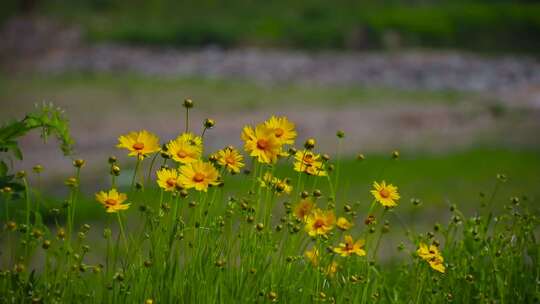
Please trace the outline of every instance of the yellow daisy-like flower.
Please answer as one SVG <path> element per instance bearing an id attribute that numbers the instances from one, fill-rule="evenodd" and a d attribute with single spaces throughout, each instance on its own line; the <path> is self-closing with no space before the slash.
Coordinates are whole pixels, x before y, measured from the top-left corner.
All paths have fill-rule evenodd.
<path id="1" fill-rule="evenodd" d="M 217 162 L 221 165 L 225 167 L 229 172 L 234 173 L 239 173 L 241 168 L 244 167 L 243 157 L 234 147 L 228 147 L 224 149 L 219 151 L 218 151 L 216 156 L 217 158 Z"/>
<path id="2" fill-rule="evenodd" d="M 303 172 L 310 175 L 317 176 L 326 176 L 326 171 L 320 155 L 308 150 L 300 150 L 295 153 L 295 157 L 294 170 L 298 172 Z"/>
<path id="3" fill-rule="evenodd" d="M 361 239 L 354 242 L 353 238 L 349 235 L 345 235 L 344 238 L 344 243 L 340 243 L 339 246 L 334 248 L 334 252 L 339 254 L 344 257 L 351 256 L 349 255 L 355 254 L 359 256 L 365 256 L 366 254 L 365 250 L 363 248 L 365 244 L 365 241 Z"/>
<path id="4" fill-rule="evenodd" d="M 164 168 L 157 171 L 157 182 L 159 186 L 160 187 L 166 191 L 174 191 L 178 189 L 179 183 L 179 175 L 177 170 L 175 169 L 170 169 Z"/>
<path id="5" fill-rule="evenodd" d="M 305 229 L 310 236 L 325 235 L 331 230 L 332 230 L 335 223 L 335 216 L 332 210 L 324 211 L 320 209 L 316 209 L 310 214 L 305 218 L 306 226 L 305 224 Z"/>
<path id="6" fill-rule="evenodd" d="M 275 163 L 278 157 L 281 153 L 281 145 L 275 137 L 273 131 L 273 130 L 267 128 L 263 125 L 258 125 L 254 131 L 249 125 L 244 127 L 241 137 L 245 143 L 244 148 L 252 157 L 256 157 L 259 162 L 264 163 Z"/>
<path id="7" fill-rule="evenodd" d="M 131 204 L 122 204 L 127 198 L 127 194 L 117 192 L 117 190 L 113 188 L 107 192 L 101 191 L 95 194 L 95 197 L 97 201 L 104 205 L 106 212 L 110 213 L 114 213 L 119 211 L 128 209 Z"/>
<path id="8" fill-rule="evenodd" d="M 437 271 L 442 272 L 440 273 L 445 273 L 445 268 L 444 263 L 443 265 L 444 260 L 437 246 L 433 245 L 429 245 L 429 246 L 424 243 L 420 243 L 417 251 L 417 255 L 429 263 L 430 267 Z"/>
<path id="9" fill-rule="evenodd" d="M 373 183 L 374 190 L 371 190 L 371 193 L 379 203 L 386 207 L 390 207 L 397 206 L 397 202 L 400 198 L 397 187 L 390 184 L 387 185 L 385 181 L 382 181 L 380 184 L 376 182 Z"/>
<path id="10" fill-rule="evenodd" d="M 220 183 L 218 181 L 219 173 L 211 163 L 205 162 L 199 160 L 195 162 L 185 165 L 180 168 L 180 173 L 179 180 L 181 185 L 186 188 L 194 188 L 199 191 L 204 191 L 205 193 L 210 185 L 217 185 Z"/>
<path id="11" fill-rule="evenodd" d="M 338 228 L 344 231 L 349 230 L 353 225 L 353 223 L 349 222 L 347 219 L 343 217 L 339 217 L 337 220 L 336 225 Z"/>
<path id="12" fill-rule="evenodd" d="M 167 149 L 168 153 L 173 160 L 183 164 L 187 164 L 192 163 L 200 159 L 202 152 L 202 146 L 191 144 L 191 142 L 185 139 L 184 140 L 181 136 L 176 139 L 172 141 L 167 144 Z"/>
<path id="13" fill-rule="evenodd" d="M 317 248 L 315 247 L 314 246 L 311 250 L 307 250 L 304 254 L 307 259 L 311 262 L 313 266 L 317 266 L 319 262 L 319 252 Z"/>
<path id="14" fill-rule="evenodd" d="M 126 135 L 123 135 L 118 138 L 119 142 L 117 145 L 118 148 L 124 148 L 130 150 L 129 156 L 136 156 L 140 158 L 144 157 L 145 155 L 160 151 L 159 138 L 154 134 L 145 130 L 137 132 L 131 132 Z"/>
<path id="15" fill-rule="evenodd" d="M 302 200 L 295 206 L 294 210 L 294 214 L 298 219 L 303 220 L 310 214 L 315 206 L 315 205 L 311 199 L 307 198 Z"/>
<path id="16" fill-rule="evenodd" d="M 297 134 L 294 123 L 290 122 L 286 117 L 279 117 L 273 116 L 263 124 L 269 129 L 272 130 L 275 137 L 281 144 L 287 144 L 291 145 L 294 144 L 294 139 L 296 138 Z"/>

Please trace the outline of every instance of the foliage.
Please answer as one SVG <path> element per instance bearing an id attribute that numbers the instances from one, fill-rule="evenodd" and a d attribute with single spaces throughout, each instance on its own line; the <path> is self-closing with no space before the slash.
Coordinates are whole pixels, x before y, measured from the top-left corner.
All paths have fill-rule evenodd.
<path id="1" fill-rule="evenodd" d="M 242 135 L 249 162 L 233 146 L 201 157 L 205 134 L 220 123 L 210 119 L 205 120 L 201 136 L 194 135 L 188 121 L 193 102 L 186 99 L 186 131 L 156 153 L 156 136 L 147 131 L 133 132 L 120 137 L 118 146 L 134 157 L 135 167 L 130 188 L 118 188 L 117 178 L 122 170 L 116 157 L 109 158 L 111 190 L 96 193 L 96 205 L 101 205 L 107 221 L 104 227 L 74 222 L 75 209 L 80 210 L 80 173 L 85 161 L 74 160 L 75 175 L 65 181 L 70 193 L 62 207 L 50 210 L 55 224 L 48 227 L 37 221 L 32 222 L 29 214 L 38 211 L 39 196 L 32 195 L 31 186 L 25 180 L 26 224 L 23 217 L 6 215 L 1 237 L 8 243 L 2 260 L 6 266 L 0 272 L 0 303 L 36 302 L 59 303 L 205 303 L 258 302 L 311 303 L 315 302 L 350 303 L 482 303 L 537 302 L 540 296 L 538 288 L 540 255 L 536 234 L 540 223 L 536 202 L 525 195 L 511 197 L 502 212 L 495 211 L 494 203 L 509 177 L 498 173 L 492 190 L 482 192 L 473 215 L 464 214 L 458 206 L 451 204 L 449 217 L 442 223 L 435 223 L 418 231 L 408 225 L 401 213 L 403 207 L 402 188 L 383 182 L 376 183 L 371 191 L 360 192 L 352 199 L 341 194 L 347 182 L 339 177 L 344 169 L 339 153 L 331 156 L 319 153 L 314 139 L 306 140 L 303 150 L 294 148 L 294 140 L 297 136 L 294 125 L 285 118 L 273 118 L 253 128 L 246 126 Z M 378 179 L 393 180 L 386 168 L 399 162 L 400 153 L 396 151 L 385 159 L 385 166 L 377 173 Z M 3 192 L 2 207 L 21 209 L 20 199 Z M 249 190 L 240 194 L 230 187 L 229 181 L 238 178 Z M 400 238 L 398 248 L 385 246 L 384 239 L 396 236 Z M 285 175 L 276 169 L 276 161 L 296 171 Z M 419 199 L 410 199 L 415 209 L 422 210 L 423 204 Z M 338 145 L 347 137 L 341 130 L 337 134 Z M 245 165 L 248 169 L 240 175 L 232 175 Z M 187 158 L 196 149 L 199 159 Z"/>
<path id="2" fill-rule="evenodd" d="M 36 111 L 28 114 L 21 120 L 8 123 L 0 128 L 0 188 L 8 186 L 13 188 L 17 194 L 22 190 L 22 186 L 14 181 L 14 175 L 9 173 L 9 164 L 12 156 L 19 160 L 23 160 L 23 154 L 18 144 L 18 140 L 32 130 L 37 129 L 41 129 L 41 136 L 45 142 L 52 134 L 60 141 L 60 148 L 65 155 L 70 155 L 74 139 L 70 136 L 68 120 L 65 118 L 61 109 L 55 107 L 51 104 L 44 104 L 37 108 Z"/>
<path id="3" fill-rule="evenodd" d="M 189 46 L 217 45 L 225 47 L 249 45 L 262 46 L 282 46 L 311 49 L 346 48 L 372 49 L 398 46 L 460 48 L 489 52 L 504 51 L 524 51 L 534 53 L 540 49 L 540 5 L 533 3 L 502 1 L 396 1 L 305 1 L 299 2 L 281 1 L 246 1 L 242 0 L 226 1 L 139 1 L 135 4 L 121 1 L 52 1 L 43 7 L 51 15 L 59 16 L 84 26 L 92 39 L 142 44 Z"/>

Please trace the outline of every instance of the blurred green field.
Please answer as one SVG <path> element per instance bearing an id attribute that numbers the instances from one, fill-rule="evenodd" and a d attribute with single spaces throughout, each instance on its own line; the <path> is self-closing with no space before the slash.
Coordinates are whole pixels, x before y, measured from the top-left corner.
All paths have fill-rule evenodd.
<path id="1" fill-rule="evenodd" d="M 55 0 L 38 2 L 37 12 L 82 25 L 91 40 L 104 41 L 115 41 L 139 44 L 190 46 L 217 45 L 227 47 L 247 45 L 315 49 L 338 48 L 356 48 L 369 49 L 390 47 L 394 46 L 459 48 L 489 52 L 514 51 L 537 52 L 540 48 L 540 4 L 529 1 L 432 1 L 355 1 L 347 0 L 331 1 L 247 1 L 243 0 L 225 1 L 182 1 L 160 0 L 156 1 L 80 0 L 76 1 Z M 3 1 L 3 19 L 16 12 L 18 0 Z"/>
<path id="2" fill-rule="evenodd" d="M 310 86 L 293 84 L 263 85 L 241 80 L 161 77 L 151 77 L 132 74 L 85 74 L 70 73 L 58 75 L 44 75 L 30 74 L 10 76 L 0 74 L 0 102 L 5 105 L 17 105 L 47 101 L 53 101 L 60 106 L 77 105 L 78 109 L 83 109 L 88 106 L 93 108 L 100 104 L 109 107 L 130 105 L 130 110 L 144 111 L 169 111 L 170 107 L 177 107 L 185 95 L 201 101 L 198 105 L 199 111 L 218 110 L 254 109 L 262 107 L 307 104 L 321 106 L 331 105 L 336 107 L 344 105 L 384 103 L 443 104 L 451 105 L 461 102 L 465 99 L 470 102 L 486 99 L 478 93 L 449 91 L 406 90 L 387 88 L 344 86 Z M 10 108 L 0 114 L 0 118 L 5 118 L 18 109 Z M 22 112 L 25 108 L 18 107 Z"/>

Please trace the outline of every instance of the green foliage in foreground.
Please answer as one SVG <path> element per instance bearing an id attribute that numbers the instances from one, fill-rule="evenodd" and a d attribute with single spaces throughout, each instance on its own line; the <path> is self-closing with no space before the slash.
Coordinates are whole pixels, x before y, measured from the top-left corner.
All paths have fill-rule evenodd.
<path id="1" fill-rule="evenodd" d="M 359 203 L 343 204 L 346 198 L 337 197 L 333 189 L 339 190 L 344 183 L 337 173 L 346 169 L 337 161 L 328 178 L 289 174 L 294 189 L 290 196 L 280 195 L 269 188 L 259 188 L 259 178 L 267 172 L 275 172 L 272 165 L 259 165 L 248 175 L 236 176 L 248 185 L 249 191 L 232 196 L 225 176 L 225 187 L 211 187 L 208 192 L 162 192 L 157 196 L 146 170 L 134 174 L 135 180 L 140 180 L 140 187 L 130 187 L 127 192 L 132 205 L 128 212 L 136 213 L 137 221 L 126 224 L 123 213 L 102 214 L 107 223 L 103 230 L 74 220 L 80 204 L 80 172 L 83 162 L 76 162 L 75 176 L 67 180 L 70 193 L 63 208 L 51 210 L 55 225 L 44 225 L 38 212 L 40 199 L 28 185 L 24 173 L 17 176 L 27 185 L 24 199 L 13 199 L 7 191 L 2 192 L 2 206 L 15 212 L 6 212 L 0 238 L 8 246 L 2 246 L 0 281 L 0 303 L 44 302 L 49 303 L 202 303 L 263 302 L 306 303 L 318 302 L 355 303 L 440 303 L 450 301 L 461 303 L 521 302 L 526 303 L 538 301 L 540 296 L 540 255 L 537 239 L 539 223 L 537 201 L 515 197 L 510 200 L 502 212 L 495 212 L 493 203 L 500 188 L 505 187 L 506 175 L 498 175 L 493 190 L 482 196 L 475 213 L 465 214 L 455 206 L 451 207 L 448 221 L 443 224 L 432 223 L 432 228 L 416 233 L 401 219 L 401 204 L 391 210 L 373 202 L 369 208 Z M 318 207 L 347 218 L 356 225 L 347 233 L 335 228 L 328 235 L 312 238 L 306 234 L 302 220 L 295 217 L 293 210 L 301 193 L 316 202 Z M 415 253 L 420 242 L 440 245 L 446 269 L 444 274 L 435 271 Z M 346 234 L 365 241 L 366 256 L 341 257 L 329 250 L 337 246 Z M 400 232 L 402 244 L 397 249 L 380 246 L 391 230 Z M 316 264 L 304 257 L 304 251 L 317 248 L 321 255 Z M 383 258 L 396 249 L 401 259 L 385 264 Z M 381 169 L 377 174 L 377 179 L 393 180 L 391 171 Z M 361 201 L 372 201 L 369 191 L 357 195 Z M 90 237 L 97 228 L 102 236 L 98 239 Z M 329 191 L 315 191 L 327 185 Z"/>
<path id="2" fill-rule="evenodd" d="M 246 1 L 242 0 L 226 1 L 149 1 L 145 0 L 131 1 L 60 1 L 47 1 L 43 7 L 50 15 L 59 15 L 67 19 L 83 25 L 92 39 L 118 41 L 132 43 L 186 46 L 219 45 L 227 47 L 242 45 L 283 46 L 313 49 L 338 48 L 379 48 L 395 44 L 395 34 L 400 35 L 399 44 L 407 46 L 464 48 L 490 52 L 507 50 L 533 52 L 540 49 L 540 6 L 535 3 L 500 1 L 424 1 L 415 4 L 408 1 L 351 1 L 347 0 L 331 1 Z"/>

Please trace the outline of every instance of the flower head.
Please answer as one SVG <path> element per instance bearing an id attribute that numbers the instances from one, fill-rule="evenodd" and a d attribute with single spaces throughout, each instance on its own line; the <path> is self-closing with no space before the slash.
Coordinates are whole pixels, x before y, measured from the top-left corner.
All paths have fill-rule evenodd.
<path id="1" fill-rule="evenodd" d="M 117 190 L 113 188 L 107 192 L 101 191 L 95 194 L 95 197 L 97 201 L 104 205 L 105 208 L 108 213 L 112 213 L 117 212 L 121 210 L 125 210 L 129 208 L 130 204 L 122 204 L 127 198 L 127 194 L 117 192 Z"/>
<path id="2" fill-rule="evenodd" d="M 217 155 L 217 162 L 221 165 L 225 167 L 229 172 L 234 173 L 239 173 L 241 168 L 244 167 L 243 156 L 233 147 L 228 147 L 218 151 L 216 157 Z"/>
<path id="3" fill-rule="evenodd" d="M 249 125 L 244 127 L 241 137 L 245 143 L 244 148 L 252 157 L 256 157 L 259 162 L 264 163 L 276 163 L 278 156 L 282 153 L 280 142 L 274 137 L 274 131 L 263 125 L 258 125 L 254 131 Z"/>
<path id="4" fill-rule="evenodd" d="M 295 157 L 294 170 L 298 172 L 303 172 L 309 175 L 320 176 L 326 176 L 326 171 L 320 155 L 308 150 L 301 150 L 296 152 Z"/>
<path id="5" fill-rule="evenodd" d="M 345 235 L 344 238 L 344 243 L 340 243 L 339 246 L 334 248 L 334 251 L 344 257 L 351 256 L 349 255 L 355 254 L 359 256 L 365 256 L 366 254 L 365 250 L 363 248 L 365 244 L 365 241 L 361 239 L 354 242 L 353 238 L 349 235 Z"/>
<path id="6" fill-rule="evenodd" d="M 194 188 L 199 191 L 204 191 L 205 193 L 210 185 L 219 185 L 218 179 L 219 175 L 217 170 L 215 168 L 211 163 L 205 162 L 199 160 L 195 162 L 185 165 L 180 168 L 180 175 L 179 180 L 182 186 L 186 188 Z"/>
<path id="7" fill-rule="evenodd" d="M 417 255 L 429 263 L 430 267 L 439 272 L 444 273 L 445 271 L 444 260 L 437 246 L 433 245 L 429 245 L 429 246 L 424 243 L 420 243 L 417 251 Z"/>
<path id="8" fill-rule="evenodd" d="M 344 217 L 339 217 L 337 220 L 336 225 L 338 228 L 345 231 L 350 229 L 353 225 L 354 224 L 350 222 Z"/>
<path id="9" fill-rule="evenodd" d="M 188 164 L 199 160 L 202 154 L 202 140 L 200 137 L 196 136 L 191 133 L 184 133 L 178 137 L 174 140 L 170 141 L 167 145 L 167 150 L 170 157 L 175 161 L 179 162 L 183 164 Z"/>
<path id="10" fill-rule="evenodd" d="M 159 139 L 156 135 L 145 130 L 137 132 L 131 132 L 126 135 L 123 135 L 118 138 L 119 142 L 117 146 L 119 148 L 124 148 L 130 150 L 129 156 L 136 156 L 140 158 L 144 157 L 145 155 L 160 151 Z"/>
<path id="11" fill-rule="evenodd" d="M 179 185 L 179 175 L 177 170 L 175 169 L 170 169 L 164 168 L 157 171 L 157 182 L 159 186 L 160 187 L 166 191 L 172 191 L 177 190 L 177 189 Z"/>
<path id="12" fill-rule="evenodd" d="M 335 217 L 334 212 L 330 210 L 324 211 L 320 209 L 317 209 L 307 216 L 305 220 L 306 224 L 305 228 L 310 236 L 325 235 L 331 230 L 332 230 L 335 223 Z"/>
<path id="13" fill-rule="evenodd" d="M 294 214 L 298 219 L 303 220 L 310 214 L 315 206 L 315 205 L 311 199 L 307 198 L 302 200 L 295 206 L 294 210 Z"/>
<path id="14" fill-rule="evenodd" d="M 397 202 L 400 198 L 397 187 L 390 184 L 387 185 L 385 181 L 382 181 L 380 184 L 376 182 L 373 183 L 374 190 L 370 190 L 372 194 L 379 203 L 386 207 L 390 207 L 397 206 Z"/>
<path id="15" fill-rule="evenodd" d="M 294 144 L 294 139 L 296 138 L 297 134 L 295 130 L 295 125 L 286 118 L 288 117 L 279 117 L 273 116 L 264 123 L 265 127 L 272 131 L 276 139 L 282 144 L 287 144 L 291 145 Z"/>

